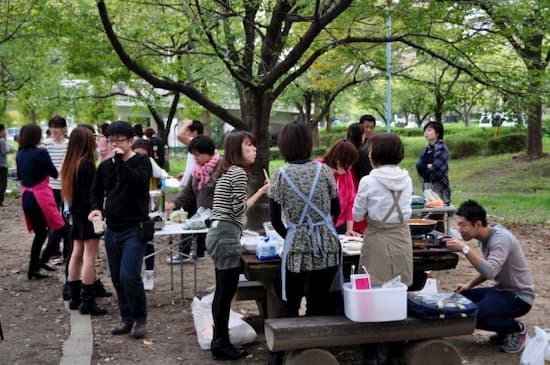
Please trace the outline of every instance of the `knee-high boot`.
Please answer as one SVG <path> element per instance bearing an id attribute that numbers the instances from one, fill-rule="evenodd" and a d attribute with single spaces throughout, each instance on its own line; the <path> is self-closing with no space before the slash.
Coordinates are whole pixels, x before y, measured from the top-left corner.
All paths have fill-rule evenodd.
<path id="1" fill-rule="evenodd" d="M 81 303 L 79 309 L 81 314 L 102 315 L 106 314 L 107 310 L 103 308 L 98 306 L 95 300 L 95 296 L 94 292 L 93 285 L 82 284 L 81 297 Z"/>
<path id="2" fill-rule="evenodd" d="M 81 303 L 81 282 L 82 281 L 78 280 L 76 281 L 71 281 L 67 282 L 68 286 L 69 286 L 70 296 L 69 308 L 72 310 L 78 310 Z"/>
<path id="3" fill-rule="evenodd" d="M 245 356 L 248 354 L 247 351 L 241 348 L 236 348 L 230 343 L 228 331 L 221 333 L 213 326 L 213 339 L 211 343 L 211 352 L 214 358 L 219 360 L 228 359 L 237 359 Z"/>

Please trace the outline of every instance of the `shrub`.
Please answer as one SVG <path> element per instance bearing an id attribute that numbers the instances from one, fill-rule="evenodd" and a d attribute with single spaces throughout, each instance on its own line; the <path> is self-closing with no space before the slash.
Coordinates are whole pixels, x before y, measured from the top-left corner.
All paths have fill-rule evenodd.
<path id="1" fill-rule="evenodd" d="M 451 158 L 456 159 L 477 155 L 479 155 L 482 153 L 484 146 L 484 141 L 480 138 L 474 138 L 466 136 L 458 136 L 445 141 L 450 152 Z"/>
<path id="2" fill-rule="evenodd" d="M 493 155 L 495 154 L 506 153 L 520 152 L 526 148 L 526 137 L 525 133 L 511 133 L 497 136 L 493 138 L 489 139 L 487 147 L 487 153 Z"/>
<path id="3" fill-rule="evenodd" d="M 542 127 L 543 135 L 550 136 L 550 118 L 547 118 L 542 120 Z"/>

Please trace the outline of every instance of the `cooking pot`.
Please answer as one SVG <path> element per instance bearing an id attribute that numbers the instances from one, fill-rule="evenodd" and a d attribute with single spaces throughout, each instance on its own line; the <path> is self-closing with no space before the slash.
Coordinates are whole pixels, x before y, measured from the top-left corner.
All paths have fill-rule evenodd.
<path id="1" fill-rule="evenodd" d="M 437 221 L 436 220 L 424 219 L 409 219 L 407 222 L 412 236 L 423 235 L 428 233 L 434 230 L 437 223 Z"/>

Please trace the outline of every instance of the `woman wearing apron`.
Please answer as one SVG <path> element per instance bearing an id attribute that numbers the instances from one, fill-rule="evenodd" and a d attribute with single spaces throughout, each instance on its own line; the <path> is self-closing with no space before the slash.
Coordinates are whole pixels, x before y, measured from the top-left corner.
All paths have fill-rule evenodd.
<path id="1" fill-rule="evenodd" d="M 287 316 L 297 317 L 302 297 L 306 297 L 307 305 L 306 316 L 333 314 L 334 308 L 327 299 L 332 282 L 338 283 L 341 279 L 341 258 L 342 250 L 334 226 L 333 217 L 338 217 L 340 212 L 336 183 L 332 172 L 327 165 L 310 160 L 312 145 L 310 130 L 304 123 L 292 122 L 283 127 L 278 138 L 278 144 L 281 155 L 289 164 L 274 172 L 269 193 L 270 201 L 270 214 L 273 227 L 285 240 L 282 256 L 281 272 L 282 286 L 282 299 L 286 302 Z M 282 221 L 282 212 L 286 218 L 286 228 Z"/>
<path id="2" fill-rule="evenodd" d="M 397 166 L 404 157 L 404 148 L 400 139 L 397 135 L 389 133 L 376 134 L 369 140 L 370 148 L 369 156 L 373 169 L 370 174 L 361 179 L 353 208 L 353 217 L 357 222 L 368 217 L 368 226 L 365 232 L 359 264 L 367 268 L 373 285 L 379 285 L 399 275 L 401 276 L 401 282 L 408 286 L 413 282 L 413 265 L 412 248 L 410 232 L 407 222 L 411 214 L 412 188 L 412 181 L 407 171 Z M 365 349 L 365 364 L 375 364 L 378 351 L 378 345 L 367 345 Z"/>

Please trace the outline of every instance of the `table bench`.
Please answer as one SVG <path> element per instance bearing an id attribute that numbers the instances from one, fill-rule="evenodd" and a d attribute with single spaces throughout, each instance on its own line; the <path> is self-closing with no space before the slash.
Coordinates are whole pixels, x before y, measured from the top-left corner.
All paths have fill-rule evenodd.
<path id="1" fill-rule="evenodd" d="M 237 290 L 235 295 L 234 300 L 240 301 L 249 300 L 254 300 L 258 308 L 259 314 L 261 318 L 265 318 L 267 311 L 267 298 L 266 291 L 264 287 L 260 282 L 256 281 L 240 280 L 238 284 Z"/>
<path id="2" fill-rule="evenodd" d="M 313 363 L 322 364 L 338 364 L 336 358 L 325 347 L 345 346 L 402 341 L 408 342 L 402 356 L 403 363 L 410 365 L 442 364 L 451 365 L 461 365 L 460 355 L 455 347 L 441 338 L 452 336 L 471 334 L 475 328 L 475 317 L 437 320 L 423 320 L 410 317 L 402 321 L 370 323 L 360 323 L 351 321 L 344 316 L 321 316 L 317 317 L 276 318 L 264 320 L 264 333 L 268 349 L 272 352 L 289 352 L 284 365 L 309 364 Z"/>
<path id="3" fill-rule="evenodd" d="M 255 254 L 247 253 L 241 255 L 242 271 L 246 278 L 252 282 L 259 282 L 265 289 L 266 298 L 265 318 L 273 318 L 278 317 L 282 309 L 282 302 L 280 296 L 280 267 L 281 263 L 279 258 L 271 260 L 259 260 Z M 417 250 L 413 249 L 414 284 L 408 289 L 413 290 L 419 290 L 423 287 L 427 277 L 425 271 L 450 269 L 456 267 L 459 258 L 456 253 L 445 250 Z M 343 258 L 344 272 L 344 277 L 349 277 L 351 264 L 358 266 L 359 255 L 349 256 L 345 255 Z"/>

